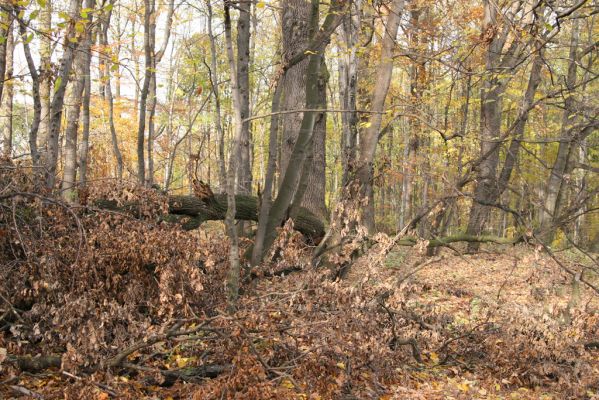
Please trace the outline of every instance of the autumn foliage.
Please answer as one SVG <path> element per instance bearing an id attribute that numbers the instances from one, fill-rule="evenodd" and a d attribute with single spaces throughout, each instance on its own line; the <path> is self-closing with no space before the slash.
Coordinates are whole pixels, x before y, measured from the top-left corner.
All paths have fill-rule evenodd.
<path id="1" fill-rule="evenodd" d="M 154 190 L 104 181 L 89 188 L 88 206 L 73 207 L 33 191 L 28 173 L 16 166 L 2 167 L 0 292 L 2 296 L 0 352 L 0 394 L 14 396 L 14 386 L 24 387 L 48 398 L 150 398 L 237 399 L 448 398 L 581 398 L 597 390 L 596 338 L 599 334 L 599 316 L 588 311 L 597 305 L 597 296 L 574 280 L 546 255 L 523 245 L 503 254 L 492 251 L 473 256 L 458 255 L 446 249 L 438 257 L 426 258 L 421 250 L 394 250 L 383 263 L 377 255 L 388 239 L 379 234 L 378 243 L 354 264 L 343 280 L 335 279 L 334 269 L 345 259 L 339 253 L 327 267 L 310 265 L 311 250 L 290 224 L 283 228 L 266 262 L 244 277 L 237 312 L 226 313 L 223 287 L 227 268 L 227 240 L 208 226 L 189 233 L 161 219 L 165 211 L 165 198 Z M 58 354 L 61 366 L 20 376 L 18 359 L 27 356 L 42 357 Z M 91 207 L 95 198 L 108 198 L 124 203 L 134 200 L 140 205 L 138 217 Z M 574 258 L 563 260 L 571 268 L 581 267 Z"/>

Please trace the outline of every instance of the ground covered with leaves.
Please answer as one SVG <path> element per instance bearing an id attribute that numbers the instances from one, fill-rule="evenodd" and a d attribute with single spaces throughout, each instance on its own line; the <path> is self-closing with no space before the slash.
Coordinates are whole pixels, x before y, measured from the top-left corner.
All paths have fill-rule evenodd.
<path id="1" fill-rule="evenodd" d="M 102 184 L 90 189 L 80 206 L 69 206 L 35 192 L 15 170 L 4 175 L 0 204 L 0 398 L 91 399 L 532 399 L 592 398 L 599 390 L 599 300 L 596 293 L 577 278 L 581 272 L 589 282 L 598 281 L 585 267 L 590 258 L 570 252 L 558 253 L 560 264 L 540 249 L 528 245 L 487 247 L 477 254 L 463 254 L 458 245 L 430 258 L 422 248 L 396 248 L 383 259 L 376 244 L 340 280 L 330 267 L 310 264 L 311 249 L 294 230 L 284 228 L 266 264 L 245 274 L 237 312 L 225 311 L 224 284 L 228 266 L 228 245 L 219 226 L 206 225 L 189 233 L 162 219 L 164 200 L 155 192 L 130 186 Z M 93 206 L 95 198 L 110 198 L 122 204 L 136 200 L 138 216 L 97 209 Z"/>

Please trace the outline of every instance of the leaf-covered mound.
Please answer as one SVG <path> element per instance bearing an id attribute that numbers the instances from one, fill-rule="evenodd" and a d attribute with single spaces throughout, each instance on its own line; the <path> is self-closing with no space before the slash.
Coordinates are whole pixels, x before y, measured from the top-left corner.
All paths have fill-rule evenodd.
<path id="1" fill-rule="evenodd" d="M 103 185 L 89 190 L 89 199 L 99 196 L 125 202 L 133 199 L 143 205 L 144 219 L 78 206 L 69 206 L 35 192 L 13 172 L 2 177 L 4 190 L 0 196 L 0 290 L 1 296 L 0 317 L 0 396 L 4 398 L 29 392 L 49 398 L 93 398 L 294 399 L 331 399 L 556 398 L 585 398 L 598 390 L 599 313 L 597 295 L 572 278 L 545 255 L 524 247 L 506 247 L 472 256 L 445 252 L 430 259 L 415 249 L 393 251 L 381 265 L 376 246 L 356 263 L 343 280 L 333 280 L 329 270 L 310 266 L 311 251 L 289 225 L 283 229 L 267 263 L 246 273 L 237 313 L 225 314 L 223 290 L 227 267 L 227 241 L 218 233 L 207 233 L 206 229 L 188 232 L 160 220 L 164 202 L 157 192 L 126 185 Z M 26 356 L 59 355 L 61 366 L 22 374 Z M 581 260 L 565 259 L 567 267 L 582 272 Z"/>

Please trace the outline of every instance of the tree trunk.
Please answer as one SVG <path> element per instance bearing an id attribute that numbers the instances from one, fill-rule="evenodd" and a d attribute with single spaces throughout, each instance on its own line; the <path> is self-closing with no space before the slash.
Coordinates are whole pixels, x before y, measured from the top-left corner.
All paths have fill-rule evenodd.
<path id="1" fill-rule="evenodd" d="M 85 71 L 84 90 L 82 106 L 82 138 L 79 153 L 79 181 L 81 186 L 84 187 L 87 183 L 88 162 L 90 127 L 90 114 L 91 92 L 91 68 L 92 54 L 88 53 L 86 56 Z M 93 43 L 93 32 L 90 32 L 90 43 Z"/>
<path id="2" fill-rule="evenodd" d="M 0 115 L 0 131 L 2 136 L 3 146 L 3 155 L 9 159 L 12 154 L 13 115 L 13 99 L 14 93 L 13 70 L 14 42 L 14 31 L 12 15 L 7 13 L 7 26 L 5 38 L 5 77 L 1 96 Z"/>
<path id="3" fill-rule="evenodd" d="M 342 173 L 342 186 L 344 187 L 348 184 L 349 178 L 349 172 L 353 169 L 352 165 L 355 161 L 356 144 L 358 135 L 358 116 L 356 112 L 357 94 L 357 78 L 359 57 L 357 55 L 357 49 L 359 41 L 359 36 L 361 20 L 361 0 L 359 0 L 353 3 L 354 11 L 351 17 L 345 19 L 342 24 L 342 38 L 347 49 L 343 57 L 339 62 L 339 75 L 340 95 L 342 108 L 346 110 L 353 110 L 353 112 L 341 113 L 342 128 L 341 149 Z"/>
<path id="4" fill-rule="evenodd" d="M 241 153 L 241 142 L 243 134 L 242 113 L 242 102 L 238 79 L 238 71 L 235 64 L 233 49 L 231 26 L 230 7 L 229 0 L 225 0 L 225 13 L 224 17 L 226 48 L 228 62 L 231 80 L 231 88 L 233 100 L 234 122 L 234 126 L 235 132 L 233 137 L 229 159 L 229 168 L 227 172 L 227 203 L 228 205 L 225 217 L 225 223 L 227 232 L 230 242 L 229 261 L 230 265 L 227 280 L 227 298 L 229 311 L 233 311 L 236 305 L 238 296 L 240 276 L 240 271 L 239 248 L 237 230 L 235 225 L 236 207 L 236 200 L 235 193 L 239 164 L 239 160 Z"/>
<path id="5" fill-rule="evenodd" d="M 215 124 L 218 136 L 218 142 L 219 190 L 221 193 L 225 193 L 226 183 L 225 152 L 225 144 L 224 131 L 222 126 L 221 115 L 220 100 L 218 84 L 217 69 L 217 57 L 215 39 L 212 29 L 212 25 L 213 15 L 210 0 L 206 0 L 206 2 L 208 13 L 208 31 L 210 42 L 211 57 L 210 72 L 210 79 L 212 91 L 215 102 Z"/>
<path id="6" fill-rule="evenodd" d="M 251 12 L 251 2 L 248 0 L 243 0 L 238 3 L 239 15 L 237 23 L 237 80 L 239 88 L 241 116 L 242 120 L 250 117 L 250 86 L 249 75 Z M 240 166 L 238 173 L 238 192 L 242 194 L 247 194 L 251 193 L 252 178 L 252 156 L 251 145 L 250 122 L 248 121 L 242 123 L 241 141 Z"/>
<path id="7" fill-rule="evenodd" d="M 80 19 L 81 0 L 70 0 L 69 5 L 69 13 L 70 21 L 65 34 L 63 55 L 61 61 L 58 76 L 55 82 L 53 91 L 54 93 L 50 107 L 50 129 L 47 144 L 47 158 L 44 165 L 46 169 L 46 188 L 50 190 L 54 188 L 56 177 L 57 166 L 59 153 L 59 141 L 62 119 L 64 101 L 66 89 L 70 78 L 75 50 L 78 46 L 78 42 L 82 39 L 77 37 L 77 33 L 75 29 L 75 22 Z"/>
<path id="8" fill-rule="evenodd" d="M 50 135 L 50 116 L 51 94 L 52 68 L 51 56 L 52 54 L 52 24 L 53 0 L 47 0 L 39 15 L 40 23 L 40 43 L 39 52 L 40 56 L 39 79 L 39 93 L 41 109 L 40 112 L 38 135 L 36 148 L 38 149 L 40 159 L 46 159 L 48 150 L 48 139 Z"/>
<path id="9" fill-rule="evenodd" d="M 309 23 L 311 14 L 311 4 L 304 0 L 289 0 L 284 2 L 282 12 L 282 30 L 283 57 L 288 59 L 307 47 L 310 42 L 311 28 Z M 326 128 L 324 125 L 314 130 L 313 134 L 320 137 L 314 137 L 313 145 L 306 151 L 312 153 L 313 162 L 306 166 L 306 171 L 310 188 L 306 192 L 301 204 L 318 215 L 326 216 L 325 193 L 325 156 L 324 147 L 318 148 L 316 152 L 312 152 L 314 146 L 325 141 Z M 286 73 L 283 81 L 281 110 L 300 110 L 306 103 L 306 90 L 309 60 L 306 58 L 290 68 Z M 280 166 L 281 177 L 287 169 L 295 144 L 299 137 L 303 119 L 302 113 L 283 114 L 282 119 L 282 142 Z M 326 104 L 326 91 L 320 91 L 315 95 L 319 96 L 318 104 Z"/>
<path id="10" fill-rule="evenodd" d="M 154 0 L 144 0 L 144 43 L 145 65 L 143 86 L 141 90 L 139 104 L 139 114 L 137 138 L 138 176 L 138 180 L 141 185 L 145 185 L 145 151 L 144 147 L 145 141 L 146 111 L 147 99 L 152 77 L 152 54 L 153 50 L 151 46 L 151 22 L 154 12 Z"/>
<path id="11" fill-rule="evenodd" d="M 385 30 L 382 40 L 382 46 L 381 61 L 376 70 L 376 79 L 371 101 L 371 109 L 374 113 L 370 117 L 366 128 L 361 134 L 355 175 L 355 179 L 358 190 L 354 195 L 361 199 L 366 199 L 371 206 L 366 208 L 362 214 L 362 223 L 370 233 L 374 231 L 373 185 L 374 159 L 379 138 L 385 102 L 391 79 L 393 67 L 393 52 L 404 4 L 404 0 L 393 0 L 385 26 Z"/>
<path id="12" fill-rule="evenodd" d="M 479 165 L 477 181 L 467 229 L 467 234 L 478 235 L 482 233 L 490 213 L 491 209 L 487 204 L 494 201 L 497 190 L 497 179 L 496 174 L 499 161 L 500 148 L 494 139 L 499 138 L 501 131 L 502 103 L 505 83 L 498 77 L 502 51 L 507 36 L 496 32 L 498 23 L 496 6 L 489 1 L 485 1 L 485 18 L 483 24 L 483 32 L 491 35 L 486 55 L 485 71 L 482 78 L 482 86 L 480 96 L 481 105 L 480 128 L 480 152 L 482 159 Z M 479 244 L 473 242 L 468 248 L 472 251 L 477 250 Z"/>
<path id="13" fill-rule="evenodd" d="M 569 159 L 575 145 L 573 140 L 573 136 L 569 136 L 570 129 L 574 123 L 573 119 L 573 108 L 575 100 L 572 94 L 565 98 L 560 137 L 568 140 L 561 140 L 558 147 L 557 155 L 546 184 L 544 206 L 540 211 L 540 230 L 544 241 L 548 244 L 552 243 L 555 233 L 553 224 L 559 205 L 559 201 L 562 190 L 563 182 Z M 573 20 L 570 42 L 568 70 L 565 83 L 568 90 L 574 90 L 577 79 L 577 66 L 578 60 L 577 53 L 577 49 L 579 41 L 579 20 Z"/>
<path id="14" fill-rule="evenodd" d="M 5 75 L 7 67 L 7 56 L 9 48 L 9 33 L 12 28 L 12 17 L 9 13 L 2 10 L 0 13 L 0 79 L 0 98 L 1 100 L 5 82 Z"/>
<path id="15" fill-rule="evenodd" d="M 30 130 L 28 137 L 33 166 L 37 166 L 39 161 L 38 142 L 38 132 L 40 123 L 42 107 L 40 93 L 40 78 L 33 59 L 29 43 L 27 39 L 27 28 L 23 20 L 19 15 L 19 8 L 15 7 L 11 10 L 13 12 L 13 16 L 18 23 L 19 27 L 19 32 L 22 39 L 24 53 L 30 75 L 32 81 L 33 115 Z"/>
<path id="16" fill-rule="evenodd" d="M 74 187 L 76 182 L 78 134 L 82 101 L 82 96 L 85 88 L 86 72 L 89 68 L 91 45 L 91 31 L 92 17 L 90 12 L 86 25 L 86 29 L 82 37 L 79 38 L 80 43 L 74 58 L 74 71 L 76 79 L 73 83 L 67 98 L 66 111 L 67 124 L 65 131 L 65 156 L 62 187 L 62 197 L 67 201 L 71 202 L 76 201 Z M 93 9 L 95 5 L 95 0 L 85 0 L 84 4 L 84 8 Z"/>

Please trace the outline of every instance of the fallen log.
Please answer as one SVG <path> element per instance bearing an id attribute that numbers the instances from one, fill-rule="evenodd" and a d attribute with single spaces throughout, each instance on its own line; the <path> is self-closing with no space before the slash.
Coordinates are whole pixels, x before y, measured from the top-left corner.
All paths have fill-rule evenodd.
<path id="1" fill-rule="evenodd" d="M 169 214 L 165 219 L 171 222 L 180 222 L 185 230 L 197 229 L 203 222 L 211 220 L 224 220 L 227 208 L 226 194 L 217 194 L 210 197 L 201 198 L 196 196 L 188 196 L 176 195 L 168 197 Z M 324 224 L 317 216 L 302 206 L 294 220 L 294 228 L 315 243 L 324 236 Z M 236 214 L 235 218 L 239 220 L 258 221 L 258 201 L 257 197 L 246 195 L 236 195 Z M 133 203 L 118 206 L 115 200 L 96 200 L 95 205 L 100 208 L 120 211 L 135 214 L 137 206 Z M 184 222 L 182 217 L 188 217 Z"/>

